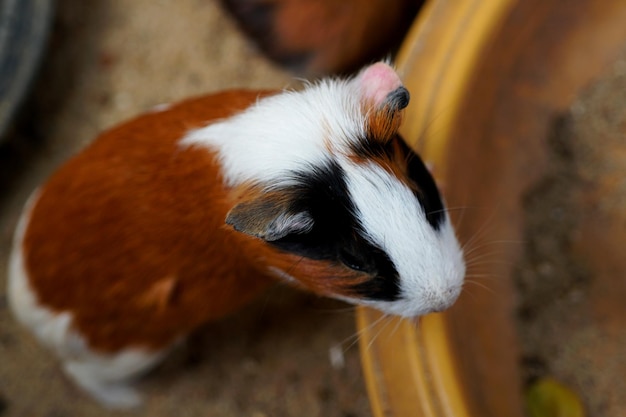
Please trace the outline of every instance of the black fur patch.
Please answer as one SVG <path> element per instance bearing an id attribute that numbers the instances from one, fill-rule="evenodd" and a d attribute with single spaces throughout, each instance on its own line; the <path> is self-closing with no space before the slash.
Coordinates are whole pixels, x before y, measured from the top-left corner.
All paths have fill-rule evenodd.
<path id="1" fill-rule="evenodd" d="M 295 213 L 306 211 L 314 218 L 314 226 L 308 233 L 288 235 L 270 244 L 282 250 L 312 259 L 341 263 L 355 270 L 369 274 L 372 278 L 366 282 L 351 288 L 356 295 L 373 300 L 392 301 L 400 297 L 399 277 L 394 265 L 385 252 L 363 239 L 363 233 L 355 218 L 355 207 L 349 197 L 343 169 L 335 162 L 329 161 L 325 165 L 303 172 L 297 172 L 293 174 L 296 184 L 286 191 L 294 196 L 290 210 Z"/>
<path id="2" fill-rule="evenodd" d="M 414 152 L 406 143 L 400 135 L 396 135 L 391 141 L 383 142 L 369 138 L 364 138 L 352 146 L 352 151 L 359 157 L 366 159 L 374 158 L 385 159 L 390 161 L 404 160 L 406 164 L 406 169 L 409 179 L 413 184 L 414 193 L 425 213 L 428 222 L 435 230 L 439 230 L 445 219 L 445 209 L 437 186 L 431 174 L 424 164 L 419 155 Z M 398 158 L 394 153 L 398 151 L 394 145 L 398 144 L 403 158 Z"/>
<path id="3" fill-rule="evenodd" d="M 365 137 L 359 140 L 351 145 L 351 149 L 354 153 L 357 156 L 364 159 L 378 158 L 392 160 L 394 155 L 394 145 L 392 140 L 385 142 Z"/>
<path id="4" fill-rule="evenodd" d="M 414 192 L 424 211 L 428 222 L 435 230 L 439 230 L 445 219 L 445 209 L 437 186 L 434 179 L 422 160 L 405 142 L 398 134 L 398 142 L 405 152 L 407 163 L 407 170 L 409 178 L 415 185 Z"/>
<path id="5" fill-rule="evenodd" d="M 389 103 L 391 108 L 395 111 L 401 110 L 407 107 L 409 103 L 410 99 L 410 95 L 408 90 L 404 86 L 400 86 L 400 87 L 393 91 L 388 94 L 385 101 Z"/>
<path id="6" fill-rule="evenodd" d="M 394 301 L 399 299 L 399 277 L 394 265 L 385 252 L 371 245 L 362 253 L 370 255 L 370 260 L 377 268 L 376 275 L 371 279 L 353 287 L 354 291 L 360 296 L 371 300 L 390 301 Z"/>

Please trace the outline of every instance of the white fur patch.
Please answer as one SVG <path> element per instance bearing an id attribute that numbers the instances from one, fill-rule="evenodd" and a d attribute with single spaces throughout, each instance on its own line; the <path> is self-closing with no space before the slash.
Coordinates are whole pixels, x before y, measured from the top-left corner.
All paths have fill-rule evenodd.
<path id="1" fill-rule="evenodd" d="M 350 194 L 358 212 L 357 218 L 371 243 L 385 251 L 395 266 L 400 278 L 401 299 L 393 302 L 369 301 L 362 302 L 392 314 L 410 317 L 444 309 L 450 306 L 457 298 L 461 290 L 465 272 L 465 267 L 461 250 L 455 236 L 448 217 L 439 230 L 435 230 L 428 222 L 424 212 L 412 191 L 395 177 L 378 165 L 371 163 L 366 165 L 346 164 L 347 180 Z"/>
<path id="2" fill-rule="evenodd" d="M 250 181 L 284 184 L 288 179 L 285 174 L 321 164 L 329 158 L 329 153 L 347 153 L 349 144 L 365 135 L 365 118 L 361 111 L 355 84 L 348 81 L 326 80 L 298 92 L 287 92 L 262 99 L 242 113 L 232 117 L 191 132 L 181 141 L 181 145 L 196 145 L 205 146 L 217 151 L 222 165 L 226 182 L 230 186 Z"/>
<path id="3" fill-rule="evenodd" d="M 31 330 L 39 341 L 54 352 L 63 363 L 66 374 L 95 399 L 109 408 L 126 408 L 139 405 L 141 401 L 139 394 L 129 384 L 133 379 L 150 368 L 162 358 L 166 351 L 150 352 L 137 349 L 127 349 L 112 355 L 99 354 L 88 347 L 83 337 L 72 329 L 72 315 L 68 312 L 56 313 L 40 305 L 30 285 L 24 262 L 23 240 L 31 210 L 38 197 L 37 191 L 30 198 L 19 221 L 15 234 L 13 249 L 9 259 L 8 282 L 8 297 L 9 305 L 18 321 Z"/>

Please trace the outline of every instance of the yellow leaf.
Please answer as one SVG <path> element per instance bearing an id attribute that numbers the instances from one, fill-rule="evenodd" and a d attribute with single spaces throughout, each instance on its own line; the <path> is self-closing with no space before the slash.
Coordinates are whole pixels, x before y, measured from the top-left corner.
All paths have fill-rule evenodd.
<path id="1" fill-rule="evenodd" d="M 561 383 L 549 377 L 540 379 L 530 386 L 526 393 L 526 404 L 530 417 L 585 417 L 585 411 L 581 400 L 578 395 L 569 388 Z"/>

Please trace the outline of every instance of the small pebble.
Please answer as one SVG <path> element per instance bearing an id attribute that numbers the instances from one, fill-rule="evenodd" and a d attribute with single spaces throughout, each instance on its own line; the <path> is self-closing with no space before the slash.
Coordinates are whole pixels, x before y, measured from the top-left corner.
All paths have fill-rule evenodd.
<path id="1" fill-rule="evenodd" d="M 345 358 L 343 349 L 340 344 L 336 344 L 329 348 L 329 357 L 331 365 L 334 369 L 341 369 L 345 367 Z"/>

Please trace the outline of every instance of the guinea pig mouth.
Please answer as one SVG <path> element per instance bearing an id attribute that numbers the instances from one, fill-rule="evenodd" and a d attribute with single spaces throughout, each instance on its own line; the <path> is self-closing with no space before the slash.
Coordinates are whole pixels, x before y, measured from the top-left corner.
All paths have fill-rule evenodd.
<path id="1" fill-rule="evenodd" d="M 415 302 L 415 312 L 410 316 L 419 316 L 431 313 L 440 313 L 452 307 L 458 299 L 462 291 L 462 284 L 448 286 L 441 290 L 434 292 L 428 292 L 426 298 L 421 302 Z"/>

